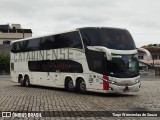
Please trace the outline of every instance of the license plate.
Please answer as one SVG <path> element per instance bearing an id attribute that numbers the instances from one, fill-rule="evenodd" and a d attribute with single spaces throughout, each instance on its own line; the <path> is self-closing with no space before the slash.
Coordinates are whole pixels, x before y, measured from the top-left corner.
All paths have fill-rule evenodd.
<path id="1" fill-rule="evenodd" d="M 127 89 L 123 89 L 123 92 L 129 92 L 129 90 Z"/>
<path id="2" fill-rule="evenodd" d="M 128 86 L 126 86 L 124 90 L 123 88 L 123 92 L 129 92 Z"/>

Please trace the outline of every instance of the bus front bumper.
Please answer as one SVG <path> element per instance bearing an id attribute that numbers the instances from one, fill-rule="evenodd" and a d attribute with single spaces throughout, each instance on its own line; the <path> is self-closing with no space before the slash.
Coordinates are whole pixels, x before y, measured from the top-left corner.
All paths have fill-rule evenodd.
<path id="1" fill-rule="evenodd" d="M 139 82 L 131 86 L 120 86 L 113 84 L 109 84 L 109 88 L 108 92 L 118 92 L 116 93 L 120 92 L 124 92 L 122 93 L 127 92 L 138 92 L 139 91 L 141 86 L 141 82 Z"/>

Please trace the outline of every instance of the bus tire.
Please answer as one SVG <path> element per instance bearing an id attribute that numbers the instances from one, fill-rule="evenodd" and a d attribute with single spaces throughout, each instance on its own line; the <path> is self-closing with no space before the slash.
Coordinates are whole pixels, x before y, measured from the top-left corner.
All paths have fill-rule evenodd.
<path id="1" fill-rule="evenodd" d="M 78 92 L 83 93 L 87 92 L 86 91 L 86 84 L 84 80 L 82 79 L 84 78 L 79 78 L 77 82 L 77 86 L 76 84 L 77 88 L 76 86 Z"/>
<path id="2" fill-rule="evenodd" d="M 68 91 L 73 92 L 74 90 L 74 86 L 73 81 L 71 77 L 67 77 L 65 80 L 65 89 Z"/>
<path id="3" fill-rule="evenodd" d="M 28 87 L 30 86 L 30 81 L 28 76 L 25 76 L 24 83 L 25 86 Z"/>
<path id="4" fill-rule="evenodd" d="M 24 80 L 22 76 L 19 76 L 19 81 L 21 86 L 24 87 L 25 85 Z"/>

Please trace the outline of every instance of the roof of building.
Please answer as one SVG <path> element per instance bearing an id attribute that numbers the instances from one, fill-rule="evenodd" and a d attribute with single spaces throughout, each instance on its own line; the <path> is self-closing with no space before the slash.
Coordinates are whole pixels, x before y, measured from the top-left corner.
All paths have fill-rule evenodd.
<path id="1" fill-rule="evenodd" d="M 158 48 L 159 47 L 160 49 L 160 44 L 148 44 L 150 45 L 145 45 L 141 47 L 144 48 L 148 48 L 157 47 Z"/>
<path id="2" fill-rule="evenodd" d="M 12 24 L 11 26 L 8 24 L 4 25 L 0 25 L 0 32 L 5 33 L 32 33 L 32 30 L 30 29 L 22 29 L 20 26 L 20 24 Z M 14 27 L 16 25 L 19 27 Z"/>
<path id="3" fill-rule="evenodd" d="M 140 48 L 144 48 L 148 50 L 151 54 L 154 53 L 160 53 L 160 44 L 148 44 L 150 45 L 145 45 Z M 143 53 L 145 52 L 139 51 L 137 52 L 142 53 Z"/>
<path id="4" fill-rule="evenodd" d="M 0 29 L 2 29 L 6 30 L 10 29 L 10 27 L 7 23 L 7 25 L 0 25 Z"/>

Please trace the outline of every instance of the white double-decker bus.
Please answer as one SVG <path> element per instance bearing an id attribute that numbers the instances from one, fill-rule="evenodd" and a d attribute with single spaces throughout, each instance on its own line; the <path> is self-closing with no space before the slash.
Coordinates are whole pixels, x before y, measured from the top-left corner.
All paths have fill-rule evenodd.
<path id="1" fill-rule="evenodd" d="M 113 92 L 135 92 L 139 91 L 141 85 L 138 64 L 138 54 L 137 49 L 133 40 L 129 32 L 125 29 L 114 28 L 92 27 L 87 27 L 85 28 L 79 28 L 75 30 L 68 32 L 37 37 L 13 41 L 11 44 L 11 78 L 13 82 L 18 82 L 22 86 L 38 85 L 51 87 L 64 88 L 69 91 L 73 91 L 76 90 L 83 93 L 87 91 L 102 92 L 102 93 Z M 148 54 L 148 52 L 143 49 L 139 50 L 144 51 Z"/>

